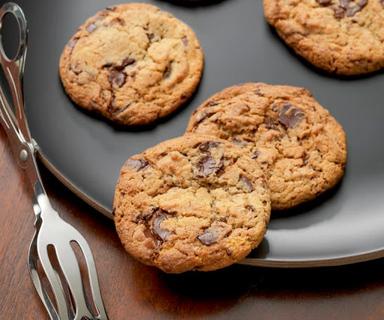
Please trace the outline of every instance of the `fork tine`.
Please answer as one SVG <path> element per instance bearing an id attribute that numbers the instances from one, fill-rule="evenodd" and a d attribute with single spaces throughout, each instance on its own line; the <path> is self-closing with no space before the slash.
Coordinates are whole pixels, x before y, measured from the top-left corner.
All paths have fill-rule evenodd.
<path id="1" fill-rule="evenodd" d="M 67 309 L 67 305 L 66 301 L 60 280 L 50 261 L 48 254 L 48 250 L 46 245 L 41 249 L 38 247 L 37 249 L 41 264 L 51 286 L 56 302 L 58 311 L 57 311 L 60 320 L 69 320 L 69 317 Z M 60 288 L 59 290 L 56 288 Z"/>
<path id="2" fill-rule="evenodd" d="M 93 302 L 98 312 L 98 316 L 97 319 L 102 320 L 108 320 L 108 318 L 102 298 L 97 273 L 96 266 L 94 260 L 93 255 L 89 246 L 85 239 L 80 235 L 79 235 L 75 241 L 79 246 L 84 256 L 88 270 L 88 276 L 93 298 Z"/>
<path id="3" fill-rule="evenodd" d="M 47 312 L 52 320 L 60 320 L 56 310 L 51 300 L 48 295 L 44 289 L 37 270 L 38 263 L 37 254 L 37 249 L 36 244 L 38 231 L 36 230 L 33 238 L 29 248 L 28 263 L 28 267 L 31 278 L 35 288 Z"/>
<path id="4" fill-rule="evenodd" d="M 58 260 L 63 273 L 65 277 L 72 295 L 73 295 L 75 303 L 76 314 L 74 320 L 79 320 L 86 317 L 94 318 L 88 307 L 86 302 L 84 288 L 78 261 L 76 256 L 69 242 L 66 242 L 57 247 L 59 252 L 57 255 Z"/>

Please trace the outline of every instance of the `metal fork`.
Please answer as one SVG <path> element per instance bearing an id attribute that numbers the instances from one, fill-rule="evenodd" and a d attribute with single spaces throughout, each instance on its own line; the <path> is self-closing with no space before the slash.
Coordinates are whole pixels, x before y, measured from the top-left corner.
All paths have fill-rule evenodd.
<path id="1" fill-rule="evenodd" d="M 0 9 L 0 63 L 7 83 L 11 92 L 15 112 L 11 109 L 10 104 L 3 90 L 0 85 L 0 122 L 4 128 L 10 141 L 10 145 L 19 165 L 26 173 L 32 185 L 35 196 L 33 209 L 35 213 L 35 235 L 30 245 L 28 265 L 33 284 L 51 319 L 59 320 L 108 319 L 101 296 L 96 269 L 92 253 L 89 246 L 84 238 L 77 230 L 60 218 L 58 214 L 52 207 L 43 186 L 36 161 L 37 144 L 31 137 L 24 110 L 24 101 L 22 85 L 27 47 L 27 25 L 25 17 L 20 7 L 13 3 L 6 3 Z M 1 33 L 4 17 L 9 13 L 16 18 L 19 28 L 19 47 L 16 56 L 12 59 L 7 57 L 2 44 Z M 85 262 L 87 276 L 82 276 L 80 269 L 78 258 L 73 248 L 74 242 L 80 248 Z M 88 299 L 85 293 L 85 280 L 91 288 Z M 56 260 L 52 257 L 56 255 Z"/>

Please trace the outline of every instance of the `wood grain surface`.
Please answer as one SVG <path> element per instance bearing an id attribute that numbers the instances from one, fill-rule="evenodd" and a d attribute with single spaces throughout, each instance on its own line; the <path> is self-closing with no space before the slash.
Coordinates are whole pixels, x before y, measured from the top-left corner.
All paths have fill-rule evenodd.
<path id="1" fill-rule="evenodd" d="M 149 319 L 199 319 L 318 320 L 363 320 L 384 320 L 384 259 L 352 266 L 304 270 L 285 270 L 235 266 L 213 273 L 189 273 L 181 275 L 166 275 L 152 268 L 144 266 L 130 258 L 123 250 L 115 233 L 113 224 L 78 199 L 55 179 L 47 170 L 41 168 L 43 179 L 54 206 L 61 214 L 63 218 L 78 228 L 86 238 L 93 250 L 99 273 L 102 291 L 107 309 L 111 320 Z M 0 320 L 48 319 L 30 281 L 26 265 L 28 246 L 33 234 L 33 214 L 31 204 L 31 192 L 26 181 L 14 163 L 4 132 L 0 128 Z"/>

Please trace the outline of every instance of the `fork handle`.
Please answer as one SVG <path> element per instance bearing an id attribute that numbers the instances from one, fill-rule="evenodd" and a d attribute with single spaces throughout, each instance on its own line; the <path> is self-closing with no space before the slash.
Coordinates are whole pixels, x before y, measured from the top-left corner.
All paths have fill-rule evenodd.
<path id="1" fill-rule="evenodd" d="M 0 86 L 0 121 L 6 132 L 11 143 L 10 145 L 20 167 L 24 169 L 33 187 L 37 201 L 42 198 L 43 194 L 47 200 L 46 195 L 39 172 L 36 160 L 36 152 L 38 148 L 37 144 L 31 137 L 24 109 L 23 80 L 27 47 L 28 31 L 26 18 L 22 10 L 17 4 L 9 2 L 4 4 L 0 9 L 0 65 L 4 72 L 5 78 L 12 95 L 13 104 L 16 111 L 16 115 L 13 111 L 3 89 Z M 19 45 L 16 56 L 11 59 L 7 56 L 3 47 L 3 42 L 1 37 L 1 33 L 4 17 L 8 14 L 13 15 L 18 23 L 19 31 Z"/>

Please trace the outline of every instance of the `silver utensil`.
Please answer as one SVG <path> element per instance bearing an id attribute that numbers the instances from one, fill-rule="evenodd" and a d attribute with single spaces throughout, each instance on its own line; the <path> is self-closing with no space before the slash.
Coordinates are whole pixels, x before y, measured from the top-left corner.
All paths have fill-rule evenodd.
<path id="1" fill-rule="evenodd" d="M 31 137 L 24 110 L 24 100 L 22 87 L 27 46 L 27 25 L 25 17 L 20 7 L 13 3 L 6 3 L 0 9 L 0 63 L 13 100 L 14 112 L 3 90 L 0 85 L 0 121 L 8 136 L 12 150 L 18 163 L 28 176 L 34 190 L 35 234 L 29 249 L 29 255 L 28 266 L 33 283 L 51 319 L 59 320 L 108 319 L 103 303 L 100 291 L 95 263 L 89 246 L 84 238 L 77 230 L 60 218 L 58 214 L 52 207 L 43 186 L 36 161 L 37 144 Z M 19 47 L 16 56 L 11 59 L 5 53 L 2 42 L 1 33 L 4 17 L 8 14 L 14 15 L 19 27 Z M 87 276 L 82 276 L 79 262 L 81 254 L 85 263 Z M 85 287 L 90 289 L 86 296 Z M 77 252 L 73 249 L 77 246 Z"/>

